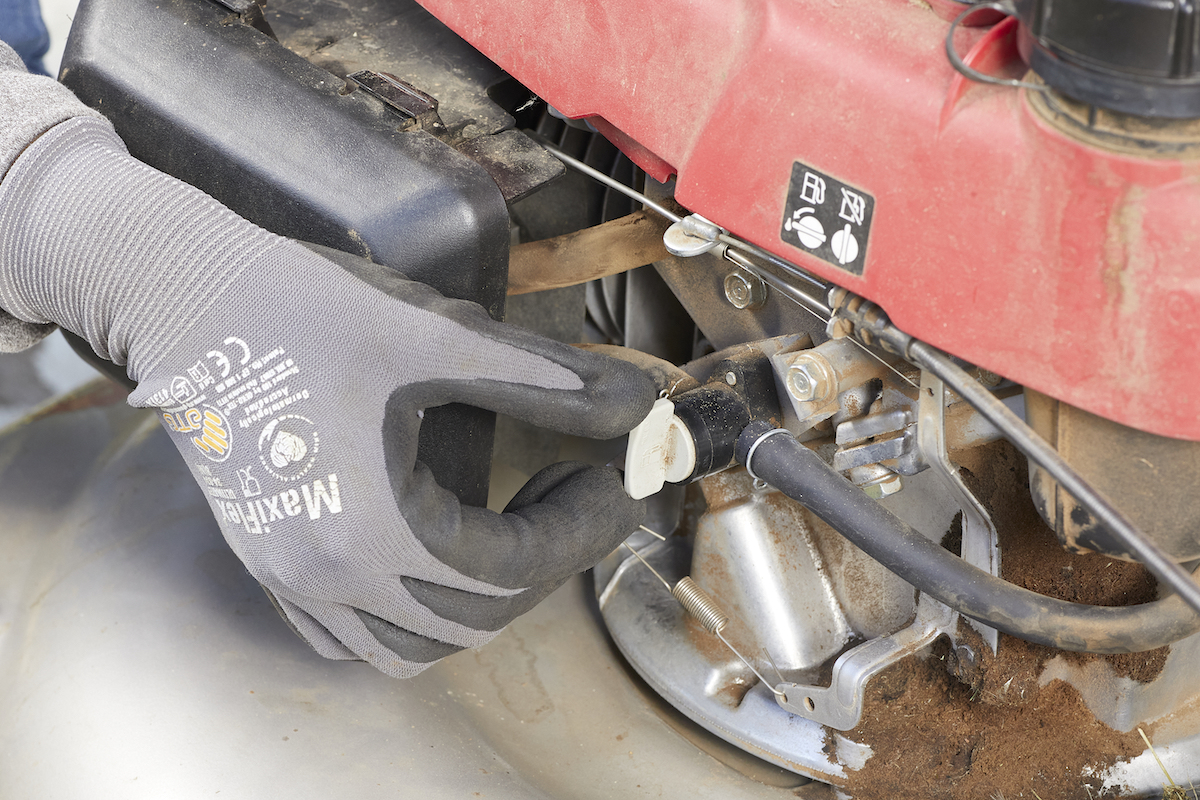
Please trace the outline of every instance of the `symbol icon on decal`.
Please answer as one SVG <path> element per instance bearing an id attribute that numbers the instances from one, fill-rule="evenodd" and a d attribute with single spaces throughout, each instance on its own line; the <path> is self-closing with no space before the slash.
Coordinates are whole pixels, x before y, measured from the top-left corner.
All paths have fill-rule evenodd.
<path id="1" fill-rule="evenodd" d="M 810 172 L 805 172 L 802 183 L 801 195 L 801 199 L 807 202 L 818 206 L 824 203 L 826 191 L 826 183 L 822 178 Z"/>
<path id="2" fill-rule="evenodd" d="M 839 218 L 860 226 L 864 222 L 866 207 L 866 200 L 859 194 L 842 188 L 842 201 L 839 213 Z"/>
<path id="3" fill-rule="evenodd" d="M 814 208 L 806 207 L 795 211 L 791 219 L 785 220 L 785 230 L 795 232 L 801 244 L 808 249 L 816 249 L 825 243 L 826 237 L 823 225 L 814 214 Z"/>
<path id="4" fill-rule="evenodd" d="M 845 265 L 855 260 L 859 253 L 859 246 L 857 240 L 851 232 L 851 225 L 847 224 L 843 229 L 835 232 L 832 237 L 831 246 L 835 256 L 841 264 Z"/>

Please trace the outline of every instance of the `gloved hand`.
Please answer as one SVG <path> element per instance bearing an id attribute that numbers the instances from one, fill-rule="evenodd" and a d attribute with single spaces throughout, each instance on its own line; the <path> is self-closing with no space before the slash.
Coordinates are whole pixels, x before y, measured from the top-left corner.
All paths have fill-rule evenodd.
<path id="1" fill-rule="evenodd" d="M 130 158 L 108 123 L 92 115 L 57 122 L 23 151 L 0 181 L 0 306 L 20 321 L 57 324 L 87 339 L 101 356 L 125 364 L 138 385 L 129 402 L 156 408 L 209 500 L 228 542 L 302 636 L 327 658 L 363 658 L 390 675 L 407 677 L 458 648 L 479 646 L 571 575 L 595 563 L 637 527 L 644 509 L 625 495 L 616 472 L 578 464 L 556 465 L 535 476 L 502 515 L 462 506 L 415 459 L 421 409 L 450 402 L 472 404 L 577 435 L 607 438 L 622 434 L 644 417 L 654 399 L 653 386 L 633 367 L 494 322 L 475 304 L 445 299 L 431 289 L 367 264 L 356 274 L 293 242 L 253 226 L 200 192 Z"/>

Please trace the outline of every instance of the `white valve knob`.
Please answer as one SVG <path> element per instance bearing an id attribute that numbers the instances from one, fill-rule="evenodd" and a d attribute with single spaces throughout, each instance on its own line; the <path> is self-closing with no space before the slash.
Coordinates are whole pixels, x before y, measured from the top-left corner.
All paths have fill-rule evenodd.
<path id="1" fill-rule="evenodd" d="M 625 462 L 625 491 L 634 499 L 641 499 L 659 492 L 666 482 L 677 483 L 687 479 L 695 469 L 697 456 L 694 439 L 686 426 L 674 413 L 674 405 L 669 399 L 658 399 L 644 420 L 630 432 Z"/>

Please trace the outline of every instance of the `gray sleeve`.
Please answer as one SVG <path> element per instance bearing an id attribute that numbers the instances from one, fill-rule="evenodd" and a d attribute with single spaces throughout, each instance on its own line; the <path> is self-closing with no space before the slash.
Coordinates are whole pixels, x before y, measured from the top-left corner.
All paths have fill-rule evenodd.
<path id="1" fill-rule="evenodd" d="M 28 74 L 18 54 L 0 41 L 0 183 L 18 157 L 32 142 L 56 125 L 71 118 L 83 116 L 103 119 L 99 114 L 82 103 L 66 88 L 50 78 Z M 54 330 L 55 325 L 24 322 L 0 308 L 0 352 L 15 352 L 32 346 Z"/>

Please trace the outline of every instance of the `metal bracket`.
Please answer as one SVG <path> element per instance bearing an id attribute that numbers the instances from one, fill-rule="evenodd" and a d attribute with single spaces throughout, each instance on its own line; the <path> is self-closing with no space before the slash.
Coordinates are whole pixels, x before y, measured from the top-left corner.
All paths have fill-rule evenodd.
<path id="1" fill-rule="evenodd" d="M 838 448 L 833 457 L 833 468 L 840 472 L 893 459 L 896 464 L 895 471 L 902 475 L 914 475 L 928 467 L 920 457 L 916 441 L 916 425 L 911 411 L 904 407 L 848 420 L 839 424 L 836 430 L 836 441 Z"/>
<path id="2" fill-rule="evenodd" d="M 1000 574 L 1000 556 L 997 531 L 988 513 L 963 482 L 956 467 L 950 462 L 946 452 L 945 421 L 945 390 L 943 381 L 928 370 L 924 370 L 921 375 L 920 396 L 918 407 L 918 445 L 922 456 L 957 502 L 962 512 L 962 534 L 961 557 L 969 563 L 996 576 Z M 998 633 L 995 629 L 966 617 L 968 623 L 979 632 L 994 653 L 997 647 Z"/>
<path id="3" fill-rule="evenodd" d="M 861 720 L 865 690 L 869 680 L 890 665 L 927 647 L 940 635 L 950 632 L 957 615 L 948 607 L 922 594 L 918 604 L 916 618 L 911 625 L 888 636 L 872 639 L 842 654 L 835 662 L 830 687 L 821 687 L 782 682 L 776 686 L 776 700 L 781 707 L 790 712 L 838 730 L 846 731 L 855 728 Z"/>

